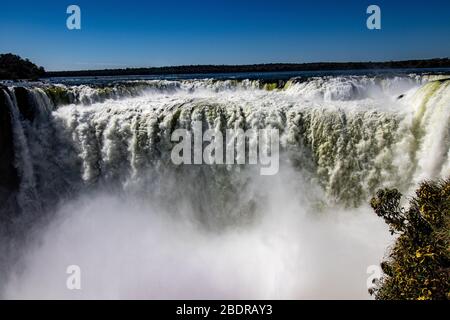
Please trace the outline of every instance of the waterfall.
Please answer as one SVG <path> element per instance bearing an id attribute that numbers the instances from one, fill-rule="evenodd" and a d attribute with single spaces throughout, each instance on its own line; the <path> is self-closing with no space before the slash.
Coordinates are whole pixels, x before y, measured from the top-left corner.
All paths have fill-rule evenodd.
<path id="1" fill-rule="evenodd" d="M 45 83 L 0 87 L 0 265 L 1 297 L 16 298 L 333 298 L 351 297 L 367 298 L 366 267 L 378 264 L 391 239 L 385 225 L 371 211 L 367 204 L 378 188 L 389 187 L 410 195 L 421 180 L 450 177 L 450 80 L 440 76 L 411 74 L 404 76 L 348 76 L 295 78 L 285 81 L 203 79 L 131 81 L 71 86 Z M 251 164 L 175 165 L 170 155 L 176 143 L 171 138 L 176 129 L 185 129 L 194 137 L 210 128 L 226 137 L 227 131 L 277 129 L 279 134 L 279 172 L 272 176 L 260 176 L 260 166 Z M 83 291 L 78 293 L 66 289 L 61 281 L 68 265 L 79 265 L 83 273 Z M 249 138 L 235 145 L 235 149 L 254 147 L 256 140 Z"/>
<path id="2" fill-rule="evenodd" d="M 16 96 L 8 92 L 4 92 L 5 104 L 10 116 L 14 150 L 14 154 L 13 167 L 16 168 L 20 184 L 17 196 L 18 200 L 18 204 L 23 211 L 27 211 L 39 205 L 38 197 L 36 191 L 36 183 L 34 175 L 34 170 L 29 147 L 24 127 L 21 121 L 21 115 L 17 103 Z"/>
<path id="3" fill-rule="evenodd" d="M 280 131 L 282 149 L 287 162 L 297 168 L 299 173 L 319 183 L 327 195 L 327 202 L 356 206 L 367 200 L 379 187 L 395 187 L 406 192 L 419 181 L 425 179 L 443 178 L 449 175 L 450 136 L 449 131 L 450 80 L 411 75 L 404 77 L 385 78 L 362 76 L 297 78 L 281 84 L 270 84 L 255 80 L 192 80 L 170 81 L 165 80 L 133 81 L 98 87 L 85 85 L 68 87 L 61 85 L 14 89 L 5 89 L 6 107 L 11 115 L 15 157 L 14 164 L 20 180 L 19 205 L 24 208 L 45 195 L 52 198 L 57 190 L 59 194 L 102 183 L 116 183 L 118 189 L 141 188 L 146 179 L 155 179 L 151 172 L 170 167 L 171 133 L 178 128 L 190 129 L 195 121 L 202 121 L 205 128 L 218 128 L 225 133 L 226 129 L 275 128 Z M 201 170 L 217 170 L 231 176 L 235 169 L 228 166 Z M 26 97 L 19 107 L 16 95 L 25 93 Z"/>

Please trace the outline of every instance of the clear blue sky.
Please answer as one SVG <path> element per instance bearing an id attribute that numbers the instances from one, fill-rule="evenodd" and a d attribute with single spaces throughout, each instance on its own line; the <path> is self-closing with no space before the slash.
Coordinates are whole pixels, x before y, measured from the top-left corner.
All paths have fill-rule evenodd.
<path id="1" fill-rule="evenodd" d="M 172 0 L 144 1 L 133 0 L 117 1 L 86 1 L 82 0 L 64 1 L 30 1 L 17 0 L 2 2 L 0 6 L 0 53 L 12 52 L 27 58 L 49 70 L 64 70 L 196 64 L 240 64 L 282 62 L 341 61 L 369 61 L 433 58 L 450 56 L 450 0 L 409 1 L 323 0 L 308 1 L 220 0 L 186 0 L 182 1 Z M 366 9 L 369 4 L 376 4 L 381 7 L 382 19 L 382 29 L 373 31 L 366 29 Z M 66 7 L 71 4 L 78 4 L 81 9 L 82 29 L 69 31 L 66 27 Z"/>

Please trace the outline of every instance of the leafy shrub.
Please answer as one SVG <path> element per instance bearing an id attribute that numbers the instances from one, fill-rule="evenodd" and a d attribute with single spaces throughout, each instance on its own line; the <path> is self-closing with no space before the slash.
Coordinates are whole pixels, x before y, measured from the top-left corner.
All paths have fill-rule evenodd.
<path id="1" fill-rule="evenodd" d="M 416 192 L 416 196 L 410 200 L 409 209 L 400 208 L 401 195 L 397 190 L 381 189 L 371 201 L 371 205 L 377 215 L 383 218 L 388 225 L 392 234 L 397 234 L 398 237 L 393 247 L 389 249 L 388 259 L 380 264 L 384 274 L 374 289 L 368 290 L 377 299 L 391 299 L 424 300 L 437 299 L 442 300 L 450 298 L 450 178 L 445 181 L 433 182 L 423 182 Z"/>

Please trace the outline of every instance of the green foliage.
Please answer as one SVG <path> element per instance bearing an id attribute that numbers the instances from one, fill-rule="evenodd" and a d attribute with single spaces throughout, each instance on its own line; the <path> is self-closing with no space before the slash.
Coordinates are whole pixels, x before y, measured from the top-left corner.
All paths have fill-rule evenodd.
<path id="1" fill-rule="evenodd" d="M 26 79 L 36 80 L 41 77 L 45 75 L 45 71 L 43 67 L 38 67 L 27 59 L 23 59 L 16 55 L 9 53 L 7 54 L 0 54 L 0 80 L 5 79 L 11 80 Z"/>
<path id="2" fill-rule="evenodd" d="M 384 274 L 374 289 L 368 291 L 378 299 L 404 299 L 411 300 L 450 299 L 450 179 L 438 182 L 425 182 L 421 184 L 414 198 L 410 200 L 410 205 L 408 209 L 400 208 L 401 194 L 396 190 L 381 189 L 371 201 L 371 205 L 378 216 L 382 217 L 389 226 L 391 232 L 399 235 L 393 247 L 390 249 L 388 259 L 381 264 Z"/>

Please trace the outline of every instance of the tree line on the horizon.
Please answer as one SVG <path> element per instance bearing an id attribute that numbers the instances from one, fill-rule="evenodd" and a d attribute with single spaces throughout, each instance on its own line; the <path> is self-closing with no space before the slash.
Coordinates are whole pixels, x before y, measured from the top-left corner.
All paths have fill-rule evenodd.
<path id="1" fill-rule="evenodd" d="M 442 58 L 423 60 L 390 61 L 384 62 L 329 62 L 307 63 L 279 63 L 263 64 L 241 65 L 193 65 L 139 68 L 111 69 L 95 70 L 61 71 L 46 72 L 43 67 L 39 67 L 27 59 L 23 59 L 17 55 L 9 53 L 7 54 L 0 54 L 0 80 L 8 79 L 12 80 L 25 79 L 34 80 L 45 77 L 93 76 L 115 76 L 138 75 L 156 75 L 179 74 L 204 74 L 227 73 L 240 73 L 283 72 L 337 70 L 387 69 L 408 68 L 450 68 L 450 58 Z"/>
<path id="2" fill-rule="evenodd" d="M 47 72 L 45 76 L 54 77 L 85 76 L 149 75 L 182 74 L 203 74 L 226 73 L 243 73 L 250 72 L 254 73 L 267 72 L 284 72 L 334 70 L 383 69 L 408 68 L 450 68 L 450 58 L 440 58 L 438 59 L 377 62 L 329 62 L 307 63 L 279 63 L 263 64 L 241 65 L 192 65 L 140 68 L 109 69 L 99 70 L 61 71 Z"/>

